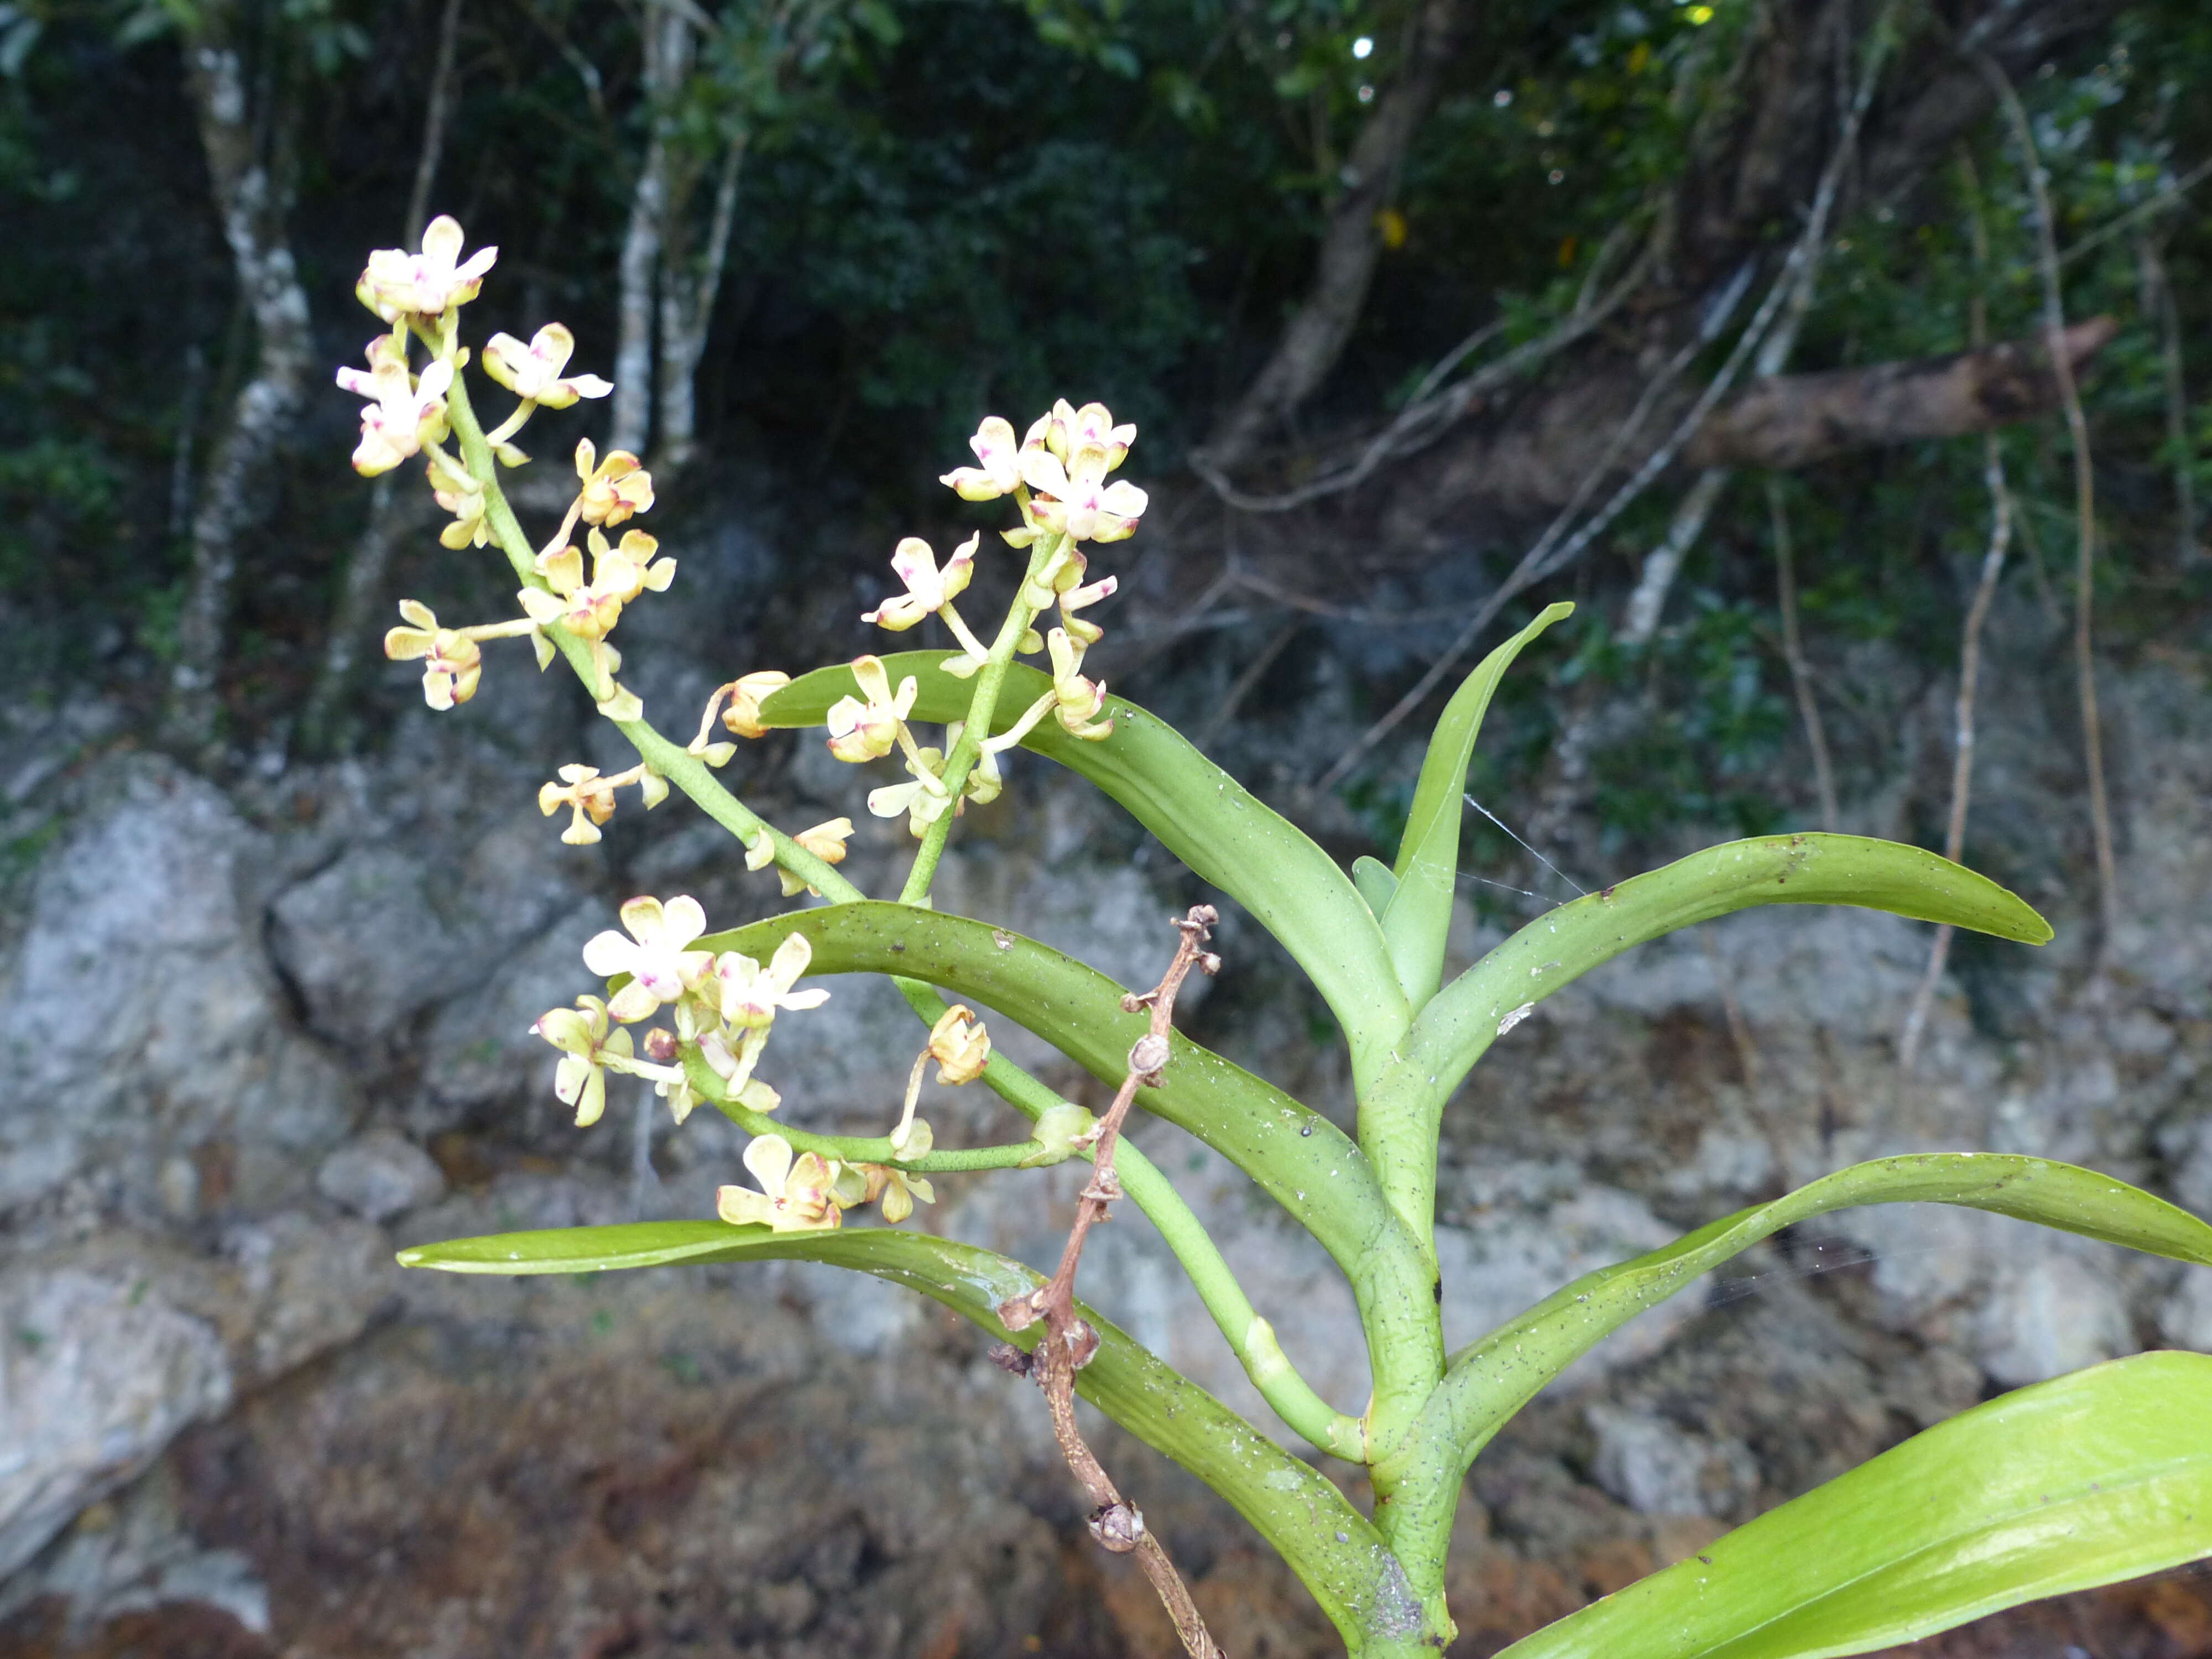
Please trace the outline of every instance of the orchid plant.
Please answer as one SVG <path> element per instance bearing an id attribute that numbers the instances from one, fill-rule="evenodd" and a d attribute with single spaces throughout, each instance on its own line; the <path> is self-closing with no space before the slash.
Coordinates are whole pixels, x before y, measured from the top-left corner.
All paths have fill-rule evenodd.
<path id="1" fill-rule="evenodd" d="M 2207 1266 L 2212 1226 L 2105 1175 L 2036 1158 L 1960 1152 L 1864 1162 L 1580 1279 L 1455 1353 L 1443 1344 L 1435 1224 L 1440 1114 L 1472 1066 L 1541 999 L 1642 941 L 1754 904 L 1855 904 L 2039 945 L 2051 929 L 2012 892 L 1923 849 L 1838 834 L 1787 835 L 1730 842 L 1558 907 L 1445 981 L 1466 774 L 1487 703 L 1510 664 L 1570 607 L 1547 608 L 1470 673 L 1436 724 L 1395 860 L 1338 863 L 1159 720 L 1083 672 L 1115 578 L 1091 573 L 1093 551 L 1137 532 L 1147 496 L 1115 474 L 1136 435 L 1100 405 L 1058 404 L 1023 434 L 992 416 L 945 483 L 968 501 L 1012 501 L 1014 597 L 987 639 L 957 610 L 983 552 L 974 537 L 945 558 L 909 537 L 890 560 L 901 586 L 860 620 L 894 633 L 938 617 L 959 648 L 866 655 L 798 676 L 752 669 L 717 689 L 688 741 L 664 734 L 623 681 L 615 635 L 626 609 L 669 589 L 676 567 L 630 520 L 653 506 L 653 478 L 635 455 L 576 447 L 576 494 L 550 537 L 526 537 L 500 483 L 535 411 L 605 396 L 606 380 L 565 372 L 575 343 L 560 324 L 487 343 L 479 364 L 517 403 L 489 430 L 472 405 L 460 318 L 496 258 L 441 216 L 417 251 L 373 254 L 358 293 L 388 327 L 337 380 L 368 400 L 356 469 L 374 475 L 422 456 L 451 547 L 495 546 L 520 585 L 514 617 L 455 629 L 410 599 L 386 653 L 422 664 L 425 701 L 448 710 L 475 695 L 488 641 L 527 637 L 541 667 L 562 658 L 639 757 L 619 774 L 563 763 L 538 799 L 570 844 L 594 843 L 628 787 L 647 809 L 678 790 L 729 831 L 799 908 L 719 933 L 690 896 L 634 897 L 582 952 L 599 986 L 532 1028 L 558 1052 L 553 1086 L 583 1127 L 602 1115 L 609 1073 L 647 1079 L 679 1122 L 703 1103 L 753 1137 L 714 1218 L 462 1239 L 403 1251 L 404 1265 L 481 1274 L 563 1273 L 688 1262 L 805 1258 L 878 1275 L 936 1298 L 996 1338 L 1000 1364 L 1040 1384 L 1102 1545 L 1138 1553 L 1193 1653 L 1218 1652 L 1156 1539 L 1080 1441 L 1075 1394 L 1212 1486 L 1287 1561 L 1358 1656 L 1431 1654 L 1453 1640 L 1445 1552 L 1469 1464 L 1514 1412 L 1615 1328 L 1779 1229 L 1844 1206 L 1918 1200 L 1976 1207 Z M 1911 1640 L 1999 1607 L 2212 1554 L 2212 1356 L 2150 1352 L 2022 1389 L 1960 1414 L 1513 1646 L 1515 1659 L 1825 1656 Z M 933 908 L 932 883 L 965 805 L 1001 793 L 1000 756 L 1017 745 L 1079 773 L 1285 945 L 1324 998 L 1346 1039 L 1358 1109 L 1356 1135 L 1173 1030 L 1172 1002 L 1184 972 L 1212 970 L 1206 906 L 1192 911 L 1161 984 L 1141 995 L 1006 927 Z M 1297 1309 L 1259 1310 L 1158 1163 L 1121 1134 L 1135 1109 L 1231 1160 L 1326 1249 L 1354 1293 L 1373 1382 L 1365 1402 L 1325 1400 L 1291 1363 L 1269 1314 L 1297 1333 Z M 829 994 L 801 980 L 853 972 L 889 975 L 926 1030 L 893 1125 L 876 1138 L 819 1134 L 789 1123 L 759 1069 L 779 1018 L 802 1018 Z M 1279 1425 L 1262 1432 L 1073 1297 L 1084 1231 L 1124 1197 L 1156 1227 Z M 844 817 L 787 835 L 718 777 L 741 744 L 809 727 L 845 763 L 898 758 L 907 777 L 866 794 L 868 812 L 907 823 L 916 847 L 896 896 L 872 899 L 838 872 L 854 824 Z M 1055 1273 L 907 1225 L 948 1176 L 1033 1170 L 1077 1158 L 1094 1166 Z M 1019 1133 L 1000 1144 L 940 1148 L 916 1103 L 930 1066 L 945 1085 L 983 1085 L 1012 1109 Z M 977 1006 L 1032 1031 L 1119 1091 L 1099 1118 L 996 1050 Z M 1363 1480 L 1331 1479 L 1322 1457 L 1352 1465 Z"/>

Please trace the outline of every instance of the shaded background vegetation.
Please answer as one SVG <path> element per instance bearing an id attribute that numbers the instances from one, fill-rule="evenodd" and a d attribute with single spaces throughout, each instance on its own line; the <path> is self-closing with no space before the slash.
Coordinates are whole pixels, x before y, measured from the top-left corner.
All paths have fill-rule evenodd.
<path id="1" fill-rule="evenodd" d="M 670 508 L 781 524 L 789 556 L 737 634 L 873 564 L 897 531 L 960 522 L 932 482 L 982 411 L 1027 412 L 1057 393 L 1104 398 L 1145 431 L 1134 466 L 1160 492 L 1152 533 L 1177 568 L 1139 590 L 1134 615 L 1203 592 L 1242 528 L 1253 568 L 1304 596 L 1372 615 L 1461 604 L 1497 581 L 1549 515 L 1546 502 L 1443 501 L 1449 533 L 1394 537 L 1390 513 L 1437 484 L 1415 460 L 1291 518 L 1226 512 L 1182 464 L 1249 385 L 1306 289 L 1364 121 L 1409 68 L 1420 18 L 1392 3 L 938 0 L 730 12 L 674 92 L 641 85 L 640 33 L 661 10 L 520 0 L 471 0 L 457 10 L 447 124 L 428 201 L 503 251 L 478 322 L 525 332 L 550 314 L 577 328 L 584 367 L 609 367 L 625 222 L 653 119 L 708 173 L 732 132 L 746 138 L 726 266 L 697 373 L 701 452 Z M 246 65 L 252 141 L 276 178 L 314 331 L 315 370 L 241 516 L 221 652 L 219 760 L 376 742 L 399 680 L 352 670 L 340 734 L 301 731 L 371 493 L 337 469 L 353 405 L 326 380 L 368 331 L 349 290 L 364 248 L 398 241 L 421 155 L 443 8 L 436 4 L 34 5 L 0 9 L 0 174 L 13 234 L 0 274 L 0 568 L 7 651 L 37 697 L 91 681 L 155 715 L 178 649 L 199 482 L 257 352 L 180 71 L 180 55 L 219 28 Z M 1724 118 L 1762 37 L 1895 39 L 1886 88 L 1946 63 L 1974 10 L 1566 2 L 1462 8 L 1438 82 L 1372 220 L 1377 264 L 1347 345 L 1246 469 L 1272 484 L 1307 477 L 1346 436 L 1373 430 L 1470 328 L 1500 325 L 1480 357 L 1540 335 L 1569 310 L 1613 229 L 1682 217 L 1700 168 L 1802 174 L 1779 199 L 1811 199 L 1807 158 Z M 2049 8 L 2012 53 L 2052 185 L 2069 316 L 2112 315 L 2120 331 L 2086 376 L 2101 518 L 2101 650 L 2197 647 L 2206 578 L 2177 489 L 2212 490 L 2201 408 L 2173 422 L 2168 369 L 2203 356 L 2202 216 L 2176 184 L 2212 145 L 2201 96 L 2212 30 L 2190 5 Z M 1554 587 L 1599 598 L 1562 678 L 1648 685 L 1670 719 L 1595 771 L 1605 820 L 1632 836 L 1681 817 L 1762 829 L 1796 805 L 1757 780 L 1799 738 L 1777 630 L 1771 521 L 1754 479 L 1725 490 L 1649 646 L 1620 649 L 1618 605 L 1692 474 L 1679 466 L 1639 499 Z M 2041 302 L 2029 192 L 2001 119 L 1981 113 L 1954 142 L 1850 167 L 1791 368 L 1850 368 L 1960 349 L 1978 294 L 1995 339 L 2037 337 Z M 1948 667 L 1989 520 L 1978 443 L 1954 438 L 1858 448 L 1790 477 L 1805 629 L 1816 658 L 1881 641 L 1933 676 Z M 2007 582 L 2057 618 L 2067 606 L 2074 505 L 2064 425 L 2045 405 L 2003 436 L 2021 523 Z M 1385 707 L 1452 630 L 1316 621 L 1352 670 L 1359 707 Z M 1682 259 L 1649 279 L 1607 325 L 1620 359 L 1651 373 L 1659 325 L 1744 276 Z M 1295 611 L 1249 605 L 1209 651 L 1246 664 Z M 1507 426 L 1574 365 L 1556 359 L 1475 411 Z M 437 552 L 419 532 L 403 537 L 367 634 Z M 1837 715 L 1842 765 L 1875 765 L 1881 709 Z M 1763 288 L 1796 225 L 1770 214 L 1741 251 Z M 1387 765 L 1350 787 L 1386 822 L 1397 793 Z M 1298 690 L 1273 669 L 1261 701 Z"/>

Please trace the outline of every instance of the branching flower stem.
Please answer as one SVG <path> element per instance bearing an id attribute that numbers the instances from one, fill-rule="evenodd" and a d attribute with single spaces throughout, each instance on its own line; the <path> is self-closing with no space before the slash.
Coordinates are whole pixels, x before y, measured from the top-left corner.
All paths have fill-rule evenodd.
<path id="1" fill-rule="evenodd" d="M 1365 1439 L 1360 1422 L 1333 1408 L 1292 1367 L 1209 1235 L 1167 1178 L 1133 1146 L 1124 1146 L 1118 1164 L 1124 1189 L 1175 1255 L 1255 1386 L 1289 1427 L 1312 1443 L 1352 1461 L 1366 1462 Z M 749 847 L 765 835 L 775 850 L 775 863 L 819 890 L 832 904 L 863 901 L 867 896 L 836 870 L 744 807 L 701 759 L 640 718 L 615 722 L 644 761 Z M 484 487 L 488 521 L 519 580 L 542 587 L 531 545 L 503 493 L 489 446 L 458 374 L 447 392 L 448 418 L 471 476 Z M 1003 630 L 994 651 L 990 702 L 985 703 L 981 687 L 946 782 L 957 788 L 972 766 L 1021 630 Z M 1032 1121 L 1061 1102 L 1059 1095 L 1001 1054 L 993 1054 L 981 1081 Z M 744 1127 L 781 1134 L 797 1149 L 855 1161 L 892 1163 L 888 1142 L 812 1135 L 761 1117 L 757 1129 L 739 1118 Z M 921 1174 L 1006 1167 L 1036 1150 L 1033 1141 L 1021 1146 L 939 1152 L 904 1167 Z M 892 981 L 925 1025 L 932 1025 L 949 1005 L 935 987 L 896 975 Z M 598 672 L 588 644 L 557 624 L 545 630 L 587 688 Z M 745 1109 L 722 1104 L 719 1077 L 694 1077 L 707 1098 L 733 1116 Z M 1031 569 L 1048 562 L 1053 550 L 1041 546 Z"/>
<path id="2" fill-rule="evenodd" d="M 1135 1553 L 1194 1659 L 1223 1659 L 1183 1582 L 1137 1508 L 1124 1498 L 1082 1436 L 1074 1414 L 1074 1375 L 1097 1351 L 1098 1334 L 1077 1312 L 1073 1285 L 1086 1236 L 1124 1190 L 1115 1167 L 1118 1136 L 1140 1085 L 1157 1082 L 1169 1059 L 1173 1004 L 1184 978 L 1194 965 L 1210 974 L 1218 969 L 1219 958 L 1202 950 L 1217 912 L 1201 904 L 1175 923 L 1181 933 L 1176 954 L 1153 992 L 1124 997 L 1124 1010 L 1150 1009 L 1150 1030 L 1130 1048 L 1128 1072 L 1096 1133 L 1093 1176 L 1082 1192 L 1077 1216 L 1056 1272 L 1042 1287 L 1001 1304 L 997 1311 L 1008 1329 L 1018 1331 L 1042 1321 L 1046 1329 L 1024 1367 L 1044 1391 L 1062 1455 L 1093 1501 L 1090 1529 L 1103 1547 L 1116 1553 Z"/>
<path id="3" fill-rule="evenodd" d="M 946 793 L 958 803 L 970 772 L 980 757 L 1009 667 L 1020 644 L 1042 608 L 1030 604 L 1031 586 L 1067 544 L 1065 537 L 1042 537 L 1031 548 L 1029 563 L 1005 620 L 977 674 L 968 714 L 959 740 L 952 746 L 940 776 Z M 902 902 L 918 905 L 927 900 L 956 814 L 949 810 L 929 824 L 899 896 Z"/>
<path id="4" fill-rule="evenodd" d="M 753 813 L 720 783 L 706 763 L 640 718 L 613 720 L 645 762 L 749 848 L 766 836 L 775 848 L 775 863 L 839 902 L 858 901 L 866 896 L 830 866 Z M 471 476 L 484 488 L 487 521 L 520 581 L 543 590 L 548 586 L 535 568 L 534 553 L 499 483 L 494 457 L 459 374 L 447 392 L 447 416 Z M 589 690 L 598 694 L 599 667 L 590 643 L 556 622 L 544 630 Z"/>

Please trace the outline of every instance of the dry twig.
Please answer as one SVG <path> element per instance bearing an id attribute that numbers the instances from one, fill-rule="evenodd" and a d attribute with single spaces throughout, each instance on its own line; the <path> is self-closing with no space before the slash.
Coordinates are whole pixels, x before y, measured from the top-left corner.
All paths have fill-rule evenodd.
<path id="1" fill-rule="evenodd" d="M 1982 629 L 1994 599 L 2010 539 L 2013 519 L 2001 447 L 1995 432 L 1984 434 L 1984 480 L 1992 503 L 1990 532 L 1975 592 L 1963 628 L 1959 688 L 1956 700 L 1954 755 L 1944 855 L 1955 863 L 1962 860 L 1976 738 L 1975 709 Z M 1910 1006 L 1899 1038 L 1899 1068 L 1907 1074 L 1912 1071 L 1932 1002 L 1946 965 L 1954 928 L 1948 923 L 1939 925 L 1932 943 L 1929 961 Z M 1972 178 L 1971 158 L 1966 162 L 1977 205 L 1970 226 L 1977 270 L 1987 269 L 1986 233 L 1979 206 L 1978 181 Z M 1970 339 L 1976 346 L 1986 340 L 1986 306 L 1983 289 L 1978 286 L 1969 307 Z"/>
<path id="2" fill-rule="evenodd" d="M 2061 391 L 2073 455 L 2077 515 L 2077 538 L 2074 644 L 2099 896 L 2100 935 L 2095 956 L 2098 979 L 2113 942 L 2118 920 L 2117 877 L 2092 646 L 2095 535 L 2094 475 L 2089 435 L 2072 365 L 2063 347 L 2065 323 L 2051 204 L 2031 122 L 2002 67 L 1985 53 L 1977 53 L 1974 61 L 1999 100 L 2012 131 L 2033 203 L 2052 371 Z"/>
<path id="3" fill-rule="evenodd" d="M 1058 1267 L 1045 1285 L 1000 1304 L 997 1316 L 1011 1332 L 1042 1322 L 1045 1332 L 1029 1356 L 1010 1350 L 994 1354 L 996 1364 L 1033 1378 L 1046 1395 L 1056 1440 L 1070 1468 L 1091 1498 L 1089 1528 L 1101 1546 L 1115 1553 L 1135 1553 L 1194 1659 L 1224 1659 L 1178 1572 L 1135 1505 L 1123 1497 L 1082 1436 L 1074 1413 L 1074 1376 L 1099 1346 L 1097 1332 L 1077 1314 L 1073 1285 L 1085 1238 L 1122 1193 L 1113 1164 L 1116 1143 L 1139 1085 L 1156 1084 L 1170 1057 L 1173 1006 L 1181 985 L 1194 965 L 1210 975 L 1218 970 L 1219 957 L 1202 949 L 1218 915 L 1212 906 L 1197 905 L 1175 924 L 1181 935 L 1175 957 L 1155 990 L 1123 997 L 1124 1011 L 1150 1010 L 1150 1030 L 1129 1050 L 1127 1073 L 1107 1112 L 1093 1132 L 1093 1172 L 1080 1195 L 1077 1214 Z"/>

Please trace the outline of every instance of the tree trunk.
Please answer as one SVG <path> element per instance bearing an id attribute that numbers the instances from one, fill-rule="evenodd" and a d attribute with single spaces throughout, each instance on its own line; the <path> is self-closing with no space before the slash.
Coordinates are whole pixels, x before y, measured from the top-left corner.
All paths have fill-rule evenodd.
<path id="1" fill-rule="evenodd" d="M 239 40 L 240 17 L 237 0 L 211 0 L 199 9 L 200 27 L 184 46 L 185 78 L 207 157 L 213 192 L 240 289 L 257 331 L 257 354 L 252 374 L 237 394 L 203 481 L 191 526 L 191 564 L 179 621 L 166 720 L 167 738 L 205 760 L 214 757 L 219 741 L 218 679 L 242 536 L 265 514 L 270 471 L 286 427 L 300 403 L 313 355 L 307 304 L 286 235 L 287 162 L 294 143 L 295 100 L 280 92 L 267 120 L 267 154 L 258 141 Z"/>
<path id="2" fill-rule="evenodd" d="M 672 234 L 663 240 L 661 276 L 658 429 L 653 459 L 655 470 L 671 477 L 688 463 L 695 449 L 696 428 L 696 374 L 703 354 L 725 269 L 746 139 L 742 133 L 728 145 L 719 181 L 706 246 L 696 267 L 679 253 L 680 239 Z"/>
<path id="3" fill-rule="evenodd" d="M 1435 99 L 1443 70 L 1456 52 L 1467 22 L 1463 9 L 1472 0 L 1426 0 L 1407 64 L 1397 80 L 1382 93 L 1341 173 L 1344 189 L 1331 210 L 1318 253 L 1314 286 L 1291 318 L 1274 351 L 1239 401 L 1220 422 L 1205 450 L 1211 468 L 1225 473 L 1247 461 L 1284 420 L 1318 388 L 1339 360 L 1360 314 L 1382 246 L 1376 215 L 1389 200 L 1407 150 Z"/>
<path id="4" fill-rule="evenodd" d="M 649 135 L 633 197 L 619 262 L 618 340 L 614 368 L 610 447 L 643 455 L 650 438 L 653 399 L 653 337 L 657 284 L 664 263 L 667 231 L 675 204 L 673 135 L 668 105 L 680 89 L 694 56 L 692 23 L 672 7 L 648 14 L 645 28 L 643 90 L 651 109 Z"/>

